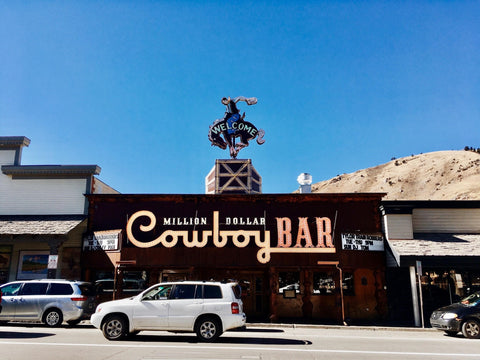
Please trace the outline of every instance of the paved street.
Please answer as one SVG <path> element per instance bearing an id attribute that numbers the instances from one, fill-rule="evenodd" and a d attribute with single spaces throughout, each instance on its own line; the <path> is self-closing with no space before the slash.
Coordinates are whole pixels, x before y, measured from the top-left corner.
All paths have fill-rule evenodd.
<path id="1" fill-rule="evenodd" d="M 455 337 L 447 337 L 441 332 L 428 329 L 396 329 L 341 327 L 271 327 L 249 326 L 246 331 L 227 332 L 214 344 L 199 343 L 193 334 L 173 334 L 166 332 L 142 332 L 134 338 L 117 342 L 106 341 L 100 331 L 86 324 L 75 327 L 65 327 L 50 329 L 40 325 L 25 325 L 12 324 L 0 327 L 0 359 L 22 359 L 49 360 L 53 358 L 62 359 L 87 359 L 91 360 L 102 359 L 138 359 L 143 360 L 166 359 L 308 359 L 347 359 L 351 360 L 370 359 L 396 359 L 400 360 L 429 359 L 480 359 L 480 340 L 468 340 L 459 335 Z"/>

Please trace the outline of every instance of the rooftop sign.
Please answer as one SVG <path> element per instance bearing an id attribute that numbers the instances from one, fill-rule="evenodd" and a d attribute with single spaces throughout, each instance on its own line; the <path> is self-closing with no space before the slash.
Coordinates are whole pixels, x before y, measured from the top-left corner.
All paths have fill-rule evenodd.
<path id="1" fill-rule="evenodd" d="M 226 106 L 226 110 L 223 118 L 215 121 L 210 127 L 208 137 L 212 144 L 223 149 L 229 148 L 231 158 L 235 160 L 240 150 L 249 145 L 249 141 L 257 138 L 257 143 L 261 146 L 265 141 L 263 137 L 265 133 L 263 129 L 258 129 L 251 123 L 244 120 L 245 114 L 240 115 L 240 112 L 236 105 L 239 101 L 244 101 L 249 105 L 253 105 L 257 103 L 257 98 L 253 97 L 247 98 L 240 96 L 235 98 L 225 97 L 221 100 L 222 104 Z"/>

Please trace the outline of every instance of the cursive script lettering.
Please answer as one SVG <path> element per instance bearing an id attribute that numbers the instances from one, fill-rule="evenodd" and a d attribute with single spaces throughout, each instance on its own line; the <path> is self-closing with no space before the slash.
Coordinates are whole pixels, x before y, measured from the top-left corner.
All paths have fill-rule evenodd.
<path id="1" fill-rule="evenodd" d="M 249 245 L 252 239 L 259 248 L 257 255 L 257 260 L 264 264 L 269 262 L 271 258 L 271 253 L 334 253 L 335 249 L 332 238 L 330 218 L 324 217 L 316 217 L 314 223 L 317 228 L 317 245 L 314 246 L 307 217 L 299 217 L 296 244 L 292 248 L 292 228 L 291 219 L 287 217 L 276 218 L 277 222 L 278 243 L 276 248 L 271 248 L 270 237 L 270 231 L 264 230 L 262 240 L 261 230 L 220 230 L 219 221 L 219 211 L 213 211 L 212 230 L 202 230 L 201 240 L 199 240 L 199 230 L 165 230 L 155 239 L 147 242 L 141 241 L 136 238 L 133 230 L 134 224 L 139 218 L 146 217 L 150 222 L 146 225 L 140 224 L 138 228 L 141 232 L 150 232 L 156 227 L 156 217 L 152 212 L 145 210 L 134 213 L 128 220 L 126 230 L 129 241 L 134 245 L 141 248 L 150 248 L 160 244 L 167 248 L 173 248 L 181 240 L 185 247 L 192 248 L 196 247 L 201 248 L 205 247 L 211 238 L 214 246 L 220 248 L 226 246 L 229 240 L 238 248 L 243 248 Z M 225 221 L 229 224 L 258 225 L 265 225 L 265 218 L 234 218 Z M 171 219 L 166 225 L 180 225 L 179 223 L 191 225 L 197 225 L 195 219 L 199 219 L 199 224 L 203 224 L 203 218 L 164 218 L 164 224 L 166 219 Z"/>

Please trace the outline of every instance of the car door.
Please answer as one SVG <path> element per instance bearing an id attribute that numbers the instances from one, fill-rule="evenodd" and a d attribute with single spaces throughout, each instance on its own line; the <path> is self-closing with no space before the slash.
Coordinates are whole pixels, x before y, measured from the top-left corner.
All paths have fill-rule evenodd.
<path id="1" fill-rule="evenodd" d="M 48 282 L 38 282 L 25 282 L 19 293 L 15 311 L 15 320 L 39 320 L 43 312 L 42 306 L 46 299 L 46 293 L 48 285 Z"/>
<path id="2" fill-rule="evenodd" d="M 176 284 L 171 294 L 169 304 L 169 309 L 168 324 L 170 329 L 175 330 L 193 330 L 194 322 L 198 315 L 202 312 L 203 304 L 203 300 L 202 291 L 203 285 L 187 284 Z"/>
<path id="3" fill-rule="evenodd" d="M 169 302 L 169 298 L 173 285 L 168 285 L 160 284 L 146 291 L 142 296 L 133 306 L 132 319 L 133 325 L 136 330 L 159 330 L 168 328 Z"/>
<path id="4" fill-rule="evenodd" d="M 18 295 L 20 289 L 22 285 L 22 281 L 17 283 L 13 283 L 4 285 L 1 289 L 2 293 L 2 310 L 0 313 L 0 320 L 7 321 L 14 320 L 16 307 L 17 302 L 19 298 Z"/>

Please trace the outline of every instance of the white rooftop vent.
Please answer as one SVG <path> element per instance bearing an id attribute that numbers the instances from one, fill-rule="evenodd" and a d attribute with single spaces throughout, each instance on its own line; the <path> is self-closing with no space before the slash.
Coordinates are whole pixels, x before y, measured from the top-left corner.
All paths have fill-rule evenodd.
<path id="1" fill-rule="evenodd" d="M 300 185 L 300 193 L 311 193 L 312 176 L 310 174 L 306 173 L 302 173 L 297 177 L 297 181 Z"/>

